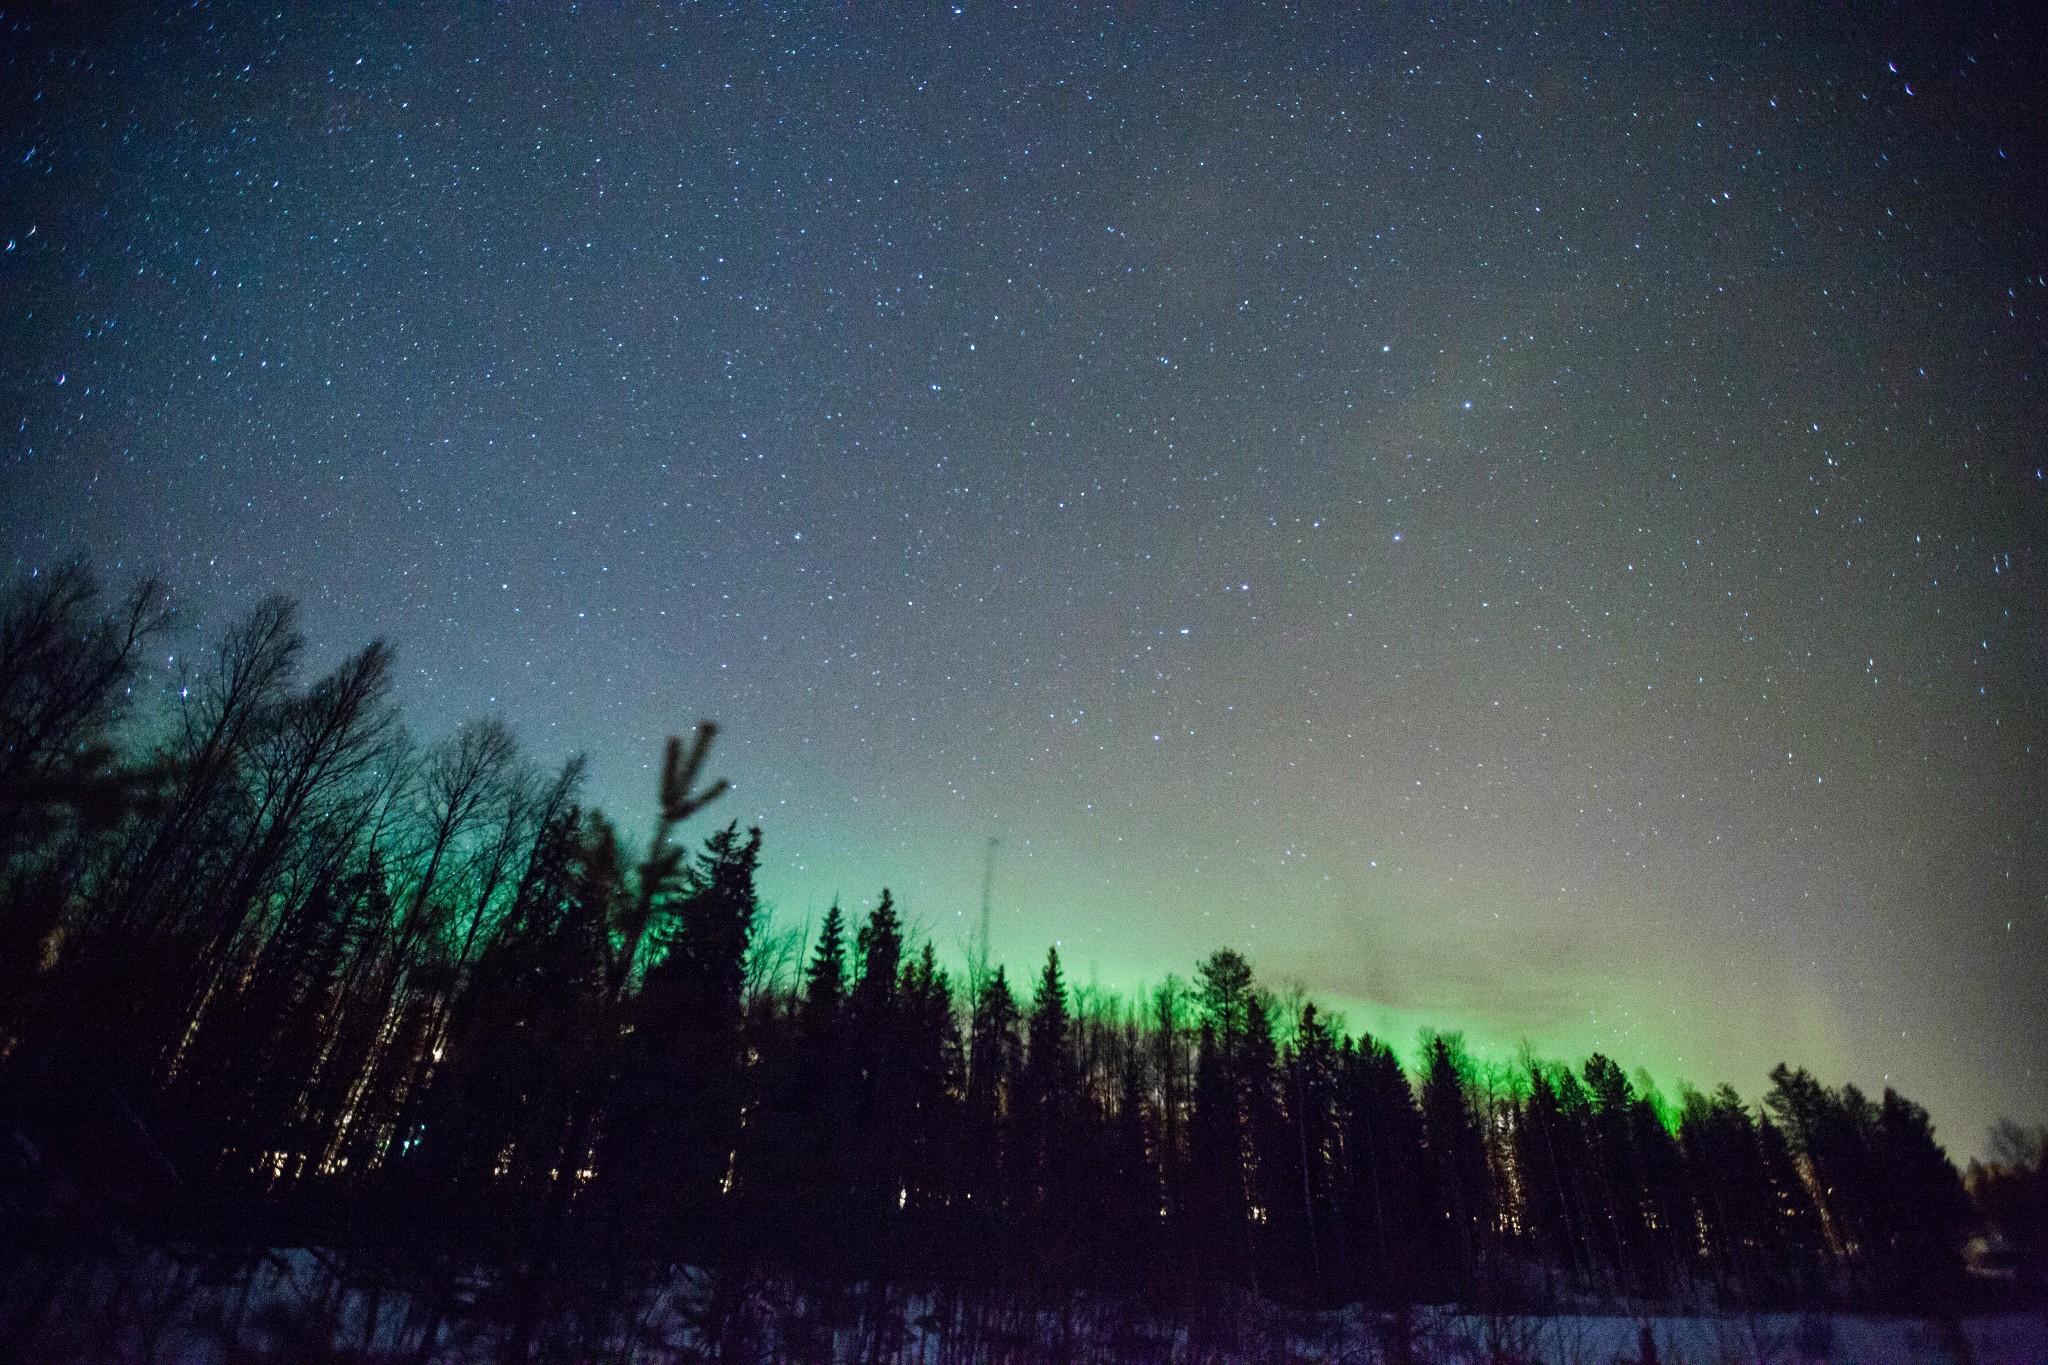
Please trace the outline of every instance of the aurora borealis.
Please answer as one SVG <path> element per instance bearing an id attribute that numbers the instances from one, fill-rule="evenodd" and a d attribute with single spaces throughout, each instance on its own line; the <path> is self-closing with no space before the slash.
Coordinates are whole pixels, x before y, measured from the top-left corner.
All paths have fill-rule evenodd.
<path id="1" fill-rule="evenodd" d="M 2042 575 L 2048 268 L 2038 34 L 1882 20 L 1486 13 L 1332 18 L 1138 11 L 735 12 L 610 5 L 552 13 L 293 12 L 211 5 L 156 9 L 117 28 L 10 13 L 0 36 L 0 392 L 8 404 L 0 524 L 17 571 L 87 552 L 107 571 L 156 569 L 181 591 L 190 648 L 265 591 L 299 596 L 322 665 L 379 634 L 398 646 L 408 722 L 427 736 L 495 711 L 544 759 L 589 751 L 592 800 L 639 829 L 662 736 L 712 716 L 734 793 L 715 812 L 765 829 L 762 889 L 789 930 L 892 886 L 907 915 L 958 958 L 977 912 L 990 838 L 997 956 L 1025 965 L 1056 939 L 1076 981 L 1130 989 L 1229 944 L 1406 1048 L 1420 1023 L 1466 1029 L 1482 1055 L 1609 1053 L 1665 1083 L 1731 1081 L 1752 1099 L 1775 1061 L 1922 1099 L 1960 1158 L 1996 1116 L 2048 1120 L 2048 631 Z"/>

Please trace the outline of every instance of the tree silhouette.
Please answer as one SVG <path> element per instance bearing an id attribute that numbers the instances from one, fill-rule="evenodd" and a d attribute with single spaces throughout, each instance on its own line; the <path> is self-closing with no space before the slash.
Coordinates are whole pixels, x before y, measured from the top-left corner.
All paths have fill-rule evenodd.
<path id="1" fill-rule="evenodd" d="M 1021 1015 L 1002 966 L 997 967 L 977 994 L 970 1023 L 967 1081 L 962 1124 L 962 1167 L 963 1198 L 970 1232 L 967 1242 L 988 1265 L 1002 1259 L 993 1253 L 1005 1227 L 1005 1212 L 1022 1206 L 1030 1183 L 1012 1138 L 1023 1088 L 1023 1046 L 1019 1031 Z"/>
<path id="2" fill-rule="evenodd" d="M 634 1028 L 619 1073 L 614 1113 L 628 1172 L 626 1190 L 671 1228 L 723 1226 L 715 1208 L 739 1178 L 734 1163 L 743 1097 L 742 995 L 746 952 L 760 914 L 754 883 L 760 844 L 758 829 L 742 836 L 735 823 L 711 835 L 690 868 L 681 895 L 640 899 L 654 908 L 646 923 L 634 912 L 623 934 L 614 934 L 623 954 L 636 953 L 641 934 L 657 914 L 664 922 L 655 932 L 661 955 L 648 968 L 633 1005 Z"/>
<path id="3" fill-rule="evenodd" d="M 1450 1035 L 1428 1034 L 1413 1078 L 1382 1040 L 1339 1032 L 1312 1002 L 1283 1013 L 1242 954 L 1225 948 L 1139 997 L 1071 986 L 1052 948 L 1023 1006 L 1001 966 L 959 988 L 933 944 L 910 935 L 888 890 L 855 930 L 835 902 L 798 973 L 761 966 L 774 944 L 756 889 L 762 836 L 729 823 L 689 849 L 676 831 L 725 787 L 699 782 L 714 728 L 665 747 L 654 836 L 636 865 L 604 816 L 576 805 L 579 763 L 543 779 L 502 724 L 485 719 L 421 747 L 404 740 L 389 700 L 390 652 L 375 643 L 306 686 L 293 606 L 266 599 L 181 674 L 168 718 L 153 732 L 122 710 L 164 606 L 154 584 L 108 607 L 76 569 L 9 590 L 0 632 L 0 1243 L 83 1249 L 171 1239 L 229 1258 L 289 1244 L 356 1261 L 414 1305 L 424 1343 L 448 1314 L 490 1315 L 513 1354 L 592 1352 L 575 1322 L 632 1322 L 686 1263 L 712 1287 L 695 1325 L 707 1353 L 799 1348 L 822 1356 L 850 1319 L 885 1356 L 908 1294 L 975 1351 L 1080 1291 L 1209 1315 L 1249 1294 L 1287 1305 L 1558 1302 L 1806 1307 L 1845 1302 L 1947 1310 L 1965 1301 L 1961 1244 L 1977 1220 L 2014 1245 L 2041 1246 L 2042 1143 L 2014 1128 L 1964 1186 L 1921 1106 L 1780 1066 L 1756 1111 L 1728 1088 L 1683 1092 L 1676 1112 L 1608 1057 L 1482 1073 Z M 818 1334 L 763 1325 L 763 1301 L 787 1287 Z"/>
<path id="4" fill-rule="evenodd" d="M 2048 1251 L 2048 1129 L 2029 1129 L 2009 1119 L 2001 1119 L 1989 1133 L 1989 1161 L 1971 1160 L 1965 1177 L 1971 1198 L 1983 1217 L 1991 1234 L 2010 1247 L 2038 1254 Z"/>
<path id="5" fill-rule="evenodd" d="M 1064 1145 L 1069 1141 L 1076 1100 L 1067 993 L 1056 948 L 1050 948 L 1035 989 L 1028 1029 L 1027 1057 L 1018 1131 L 1027 1182 L 1027 1201 L 1041 1215 L 1068 1204 L 1074 1192 L 1064 1187 L 1066 1172 L 1060 1159 Z"/>
<path id="6" fill-rule="evenodd" d="M 104 827 L 150 792 L 156 773 L 122 766 L 114 731 L 125 715 L 142 648 L 170 625 L 171 611 L 164 588 L 156 579 L 140 579 L 111 611 L 100 611 L 102 587 L 87 565 L 75 563 L 10 583 L 0 595 L 0 859 L 53 835 L 52 816 L 65 809 L 89 827 Z"/>
<path id="7" fill-rule="evenodd" d="M 1283 1072 L 1282 1085 L 1292 1150 L 1283 1137 L 1279 1145 L 1291 1160 L 1286 1202 L 1299 1200 L 1300 1232 L 1296 1252 L 1281 1269 L 1285 1282 L 1309 1286 L 1306 1297 L 1320 1305 L 1342 1300 L 1349 1284 L 1343 1209 L 1338 1198 L 1337 1167 L 1341 1148 L 1337 1101 L 1339 1057 L 1334 1038 L 1311 1001 L 1303 1006 Z M 1281 1202 L 1281 1191 L 1274 1191 L 1275 1204 Z"/>
<path id="8" fill-rule="evenodd" d="M 1427 1166 L 1446 1233 L 1433 1271 L 1440 1289 L 1459 1296 L 1470 1293 L 1475 1283 L 1491 1214 L 1484 1147 L 1468 1094 L 1468 1081 L 1463 1061 L 1451 1038 L 1440 1033 L 1431 1035 L 1426 1042 L 1420 1104 L 1428 1156 Z"/>
<path id="9" fill-rule="evenodd" d="M 1348 1222 L 1351 1237 L 1349 1258 L 1356 1270 L 1356 1293 L 1379 1303 L 1406 1303 L 1423 1291 L 1429 1266 L 1439 1253 L 1444 1219 L 1432 1215 L 1425 1176 L 1426 1158 L 1422 1117 L 1409 1082 L 1391 1048 L 1366 1034 L 1340 1056 L 1340 1102 L 1344 1134 L 1346 1203 L 1354 1212 Z"/>

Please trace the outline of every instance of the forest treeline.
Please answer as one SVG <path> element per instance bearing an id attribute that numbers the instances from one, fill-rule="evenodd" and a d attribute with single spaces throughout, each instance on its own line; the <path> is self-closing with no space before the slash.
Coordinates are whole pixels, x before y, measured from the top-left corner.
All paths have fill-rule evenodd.
<path id="1" fill-rule="evenodd" d="M 2022 1134 L 2010 1162 L 1973 1173 L 1976 1204 L 1918 1105 L 1781 1067 L 1755 1107 L 1726 1086 L 1667 1104 L 1607 1057 L 1490 1071 L 1469 1065 L 1455 1037 L 1428 1036 L 1412 1075 L 1385 1040 L 1339 1030 L 1310 1003 L 1284 1006 L 1229 949 L 1136 999 L 1071 988 L 1053 951 L 1030 979 L 946 967 L 884 892 L 865 915 L 832 910 L 800 945 L 767 932 L 755 887 L 760 832 L 716 825 L 686 852 L 679 829 L 723 788 L 704 779 L 710 726 L 665 753 L 653 839 L 637 848 L 579 798 L 580 763 L 538 771 L 495 720 L 428 744 L 407 736 L 391 701 L 391 651 L 375 643 L 307 683 L 293 604 L 267 599 L 200 651 L 157 672 L 173 614 L 155 582 L 113 600 L 75 567 L 14 583 L 0 632 L 0 1242 L 63 1255 L 113 1234 L 204 1246 L 381 1248 L 519 1269 L 534 1284 L 680 1264 L 761 1269 L 811 1282 L 982 1287 L 1051 1298 L 1082 1290 L 1177 1303 L 1228 1288 L 1289 1305 L 1438 1302 L 1932 1305 L 1959 1292 L 1965 1237 L 1995 1218 L 2010 1241 L 2039 1243 L 2043 1154 Z"/>

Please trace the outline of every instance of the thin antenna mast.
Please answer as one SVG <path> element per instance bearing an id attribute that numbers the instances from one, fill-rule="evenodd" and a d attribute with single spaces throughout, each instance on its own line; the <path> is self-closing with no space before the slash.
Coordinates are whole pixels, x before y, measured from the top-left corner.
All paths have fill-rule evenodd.
<path id="1" fill-rule="evenodd" d="M 999 845 L 998 838 L 991 837 L 986 841 L 984 875 L 981 898 L 979 930 L 975 971 L 978 986 L 987 979 L 989 958 L 991 949 L 991 895 L 996 851 Z"/>

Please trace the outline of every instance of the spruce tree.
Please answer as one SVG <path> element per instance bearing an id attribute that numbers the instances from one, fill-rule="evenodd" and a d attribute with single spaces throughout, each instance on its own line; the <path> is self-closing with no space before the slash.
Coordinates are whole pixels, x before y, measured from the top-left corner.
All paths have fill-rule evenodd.
<path id="1" fill-rule="evenodd" d="M 1022 1084 L 1022 1044 L 1018 1034 L 1020 1013 L 1003 967 L 999 965 L 978 994 L 971 1019 L 963 1135 L 965 1196 L 981 1235 L 992 1239 L 1006 1205 L 1015 1206 L 1022 1184 L 1012 1122 Z"/>
<path id="2" fill-rule="evenodd" d="M 836 898 L 823 919 L 811 961 L 805 971 L 802 1004 L 803 1018 L 807 1032 L 815 1036 L 836 1025 L 846 997 L 846 977 L 844 919 Z"/>
<path id="3" fill-rule="evenodd" d="M 1301 1232 L 1294 1258 L 1294 1277 L 1310 1285 L 1314 1301 L 1327 1304 L 1347 1290 L 1346 1245 L 1335 1168 L 1340 1145 L 1337 1110 L 1338 1052 L 1333 1036 L 1312 1002 L 1304 1004 L 1286 1060 L 1282 1083 L 1287 1129 L 1292 1180 L 1299 1184 L 1285 1193 L 1290 1204 L 1298 1199 Z"/>
<path id="4" fill-rule="evenodd" d="M 901 1178 L 900 1144 L 908 1102 L 904 1070 L 901 980 L 904 943 L 901 923 L 890 891 L 886 888 L 857 935 L 858 972 L 848 1000 L 846 1038 L 851 1095 L 849 1164 L 852 1190 L 845 1210 L 854 1242 L 849 1247 L 873 1275 L 893 1266 L 899 1215 L 908 1200 Z"/>
<path id="5" fill-rule="evenodd" d="M 1436 1272 L 1442 1290 L 1462 1297 L 1474 1287 L 1491 1214 L 1484 1146 L 1471 1105 L 1463 1058 L 1447 1035 L 1433 1033 L 1426 1042 L 1420 1103 L 1437 1205 L 1447 1235 Z"/>

